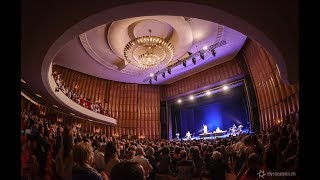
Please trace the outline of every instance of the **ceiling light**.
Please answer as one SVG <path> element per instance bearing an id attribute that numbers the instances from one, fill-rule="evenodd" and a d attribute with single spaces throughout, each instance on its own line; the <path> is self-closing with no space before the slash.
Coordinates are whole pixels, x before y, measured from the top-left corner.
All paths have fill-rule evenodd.
<path id="1" fill-rule="evenodd" d="M 206 91 L 206 95 L 210 95 L 212 93 L 210 91 Z"/>
<path id="2" fill-rule="evenodd" d="M 173 58 L 174 52 L 175 51 L 174 47 L 171 43 L 160 37 L 155 36 L 151 36 L 151 29 L 149 29 L 150 36 L 144 36 L 136 38 L 132 40 L 126 45 L 124 49 L 124 53 L 125 61 L 136 67 L 144 69 L 152 68 L 156 67 L 161 64 L 167 64 Z"/>
<path id="3" fill-rule="evenodd" d="M 191 100 L 195 99 L 194 98 L 194 96 L 192 95 L 188 98 Z"/>
<path id="4" fill-rule="evenodd" d="M 154 80 L 157 81 L 157 76 L 154 76 Z"/>
<path id="5" fill-rule="evenodd" d="M 183 101 L 180 99 L 179 98 L 177 102 L 180 103 Z"/>
<path id="6" fill-rule="evenodd" d="M 213 56 L 216 56 L 216 52 L 215 49 L 211 49 L 211 52 Z"/>
<path id="7" fill-rule="evenodd" d="M 149 82 L 149 84 L 152 84 L 152 79 L 150 79 Z"/>
<path id="8" fill-rule="evenodd" d="M 223 90 L 227 90 L 229 87 L 227 86 L 223 86 Z"/>
<path id="9" fill-rule="evenodd" d="M 153 77 L 155 75 L 151 73 L 150 76 L 151 77 Z"/>
<path id="10" fill-rule="evenodd" d="M 196 65 L 196 58 L 194 56 L 192 59 L 193 64 Z"/>
<path id="11" fill-rule="evenodd" d="M 73 113 L 71 113 L 69 114 L 74 116 L 76 114 Z"/>
<path id="12" fill-rule="evenodd" d="M 26 81 L 21 78 L 21 82 L 25 84 L 26 84 Z"/>
<path id="13" fill-rule="evenodd" d="M 56 105 L 51 105 L 54 107 L 58 108 L 58 106 Z"/>
<path id="14" fill-rule="evenodd" d="M 165 72 L 163 72 L 162 75 L 163 78 L 165 78 Z"/>
<path id="15" fill-rule="evenodd" d="M 204 50 L 208 50 L 206 49 L 209 47 L 205 46 L 203 48 Z"/>
<path id="16" fill-rule="evenodd" d="M 172 69 L 168 68 L 168 74 L 171 74 L 171 70 Z"/>
<path id="17" fill-rule="evenodd" d="M 42 96 L 38 94 L 34 94 L 37 96 L 41 98 L 42 98 Z"/>
<path id="18" fill-rule="evenodd" d="M 184 59 L 183 64 L 183 66 L 186 67 L 187 65 L 186 61 Z"/>
<path id="19" fill-rule="evenodd" d="M 204 52 L 201 51 L 200 54 L 201 59 L 205 60 L 204 59 Z"/>

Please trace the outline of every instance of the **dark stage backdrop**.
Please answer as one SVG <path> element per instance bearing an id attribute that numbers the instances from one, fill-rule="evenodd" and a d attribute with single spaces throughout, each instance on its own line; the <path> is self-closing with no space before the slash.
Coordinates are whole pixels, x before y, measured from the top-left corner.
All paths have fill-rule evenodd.
<path id="1" fill-rule="evenodd" d="M 206 124 L 208 128 L 208 132 L 213 132 L 218 126 L 222 130 L 227 130 L 234 124 L 237 126 L 242 125 L 246 128 L 249 128 L 249 118 L 246 99 L 244 87 L 242 84 L 241 86 L 237 87 L 208 96 L 201 97 L 193 100 L 193 101 L 186 99 L 180 104 L 175 103 L 175 102 L 170 105 L 171 111 L 172 133 L 174 138 L 177 132 L 180 133 L 180 137 L 184 137 L 188 130 L 189 131 L 197 136 L 203 132 L 203 125 Z"/>

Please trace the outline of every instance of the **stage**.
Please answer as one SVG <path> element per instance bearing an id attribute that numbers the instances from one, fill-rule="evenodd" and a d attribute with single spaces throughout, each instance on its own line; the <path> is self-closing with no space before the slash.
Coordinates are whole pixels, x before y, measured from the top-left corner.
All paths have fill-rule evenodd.
<path id="1" fill-rule="evenodd" d="M 200 138 L 200 134 L 197 136 L 193 136 L 190 138 L 189 139 L 185 137 L 183 138 L 178 139 L 180 140 L 182 139 L 183 141 L 198 140 L 202 139 L 206 140 L 215 139 L 220 138 L 218 139 L 225 138 L 226 138 L 233 134 L 232 133 L 228 131 L 224 134 L 222 135 L 216 134 L 218 135 L 213 136 L 213 133 L 208 133 L 204 136 L 202 136 L 204 134 L 201 134 L 201 136 Z M 243 129 L 242 132 L 242 134 L 247 134 L 249 133 L 249 129 Z M 239 133 L 238 131 L 238 133 L 234 133 L 233 136 L 235 136 L 241 133 Z M 177 138 L 174 139 L 177 140 Z"/>

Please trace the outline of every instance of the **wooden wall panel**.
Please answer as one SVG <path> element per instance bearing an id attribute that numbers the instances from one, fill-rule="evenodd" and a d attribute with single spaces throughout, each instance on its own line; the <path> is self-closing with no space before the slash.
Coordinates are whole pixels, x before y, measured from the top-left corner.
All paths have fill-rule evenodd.
<path id="1" fill-rule="evenodd" d="M 78 94 L 91 99 L 92 102 L 101 101 L 103 107 L 107 108 L 111 117 L 115 118 L 118 122 L 117 126 L 104 126 L 91 122 L 85 122 L 83 130 L 87 132 L 93 132 L 94 127 L 103 127 L 102 132 L 109 136 L 117 135 L 120 137 L 123 135 L 132 135 L 143 136 L 154 139 L 156 138 L 160 138 L 160 101 L 160 86 L 145 85 L 131 84 L 112 81 L 91 76 L 56 65 L 54 65 L 53 69 L 60 73 L 62 78 L 67 86 L 74 89 L 75 85 L 79 86 L 78 91 L 77 89 Z"/>
<path id="2" fill-rule="evenodd" d="M 260 116 L 260 125 L 262 130 L 267 130 L 277 125 L 278 125 L 278 121 L 283 122 L 286 117 L 299 112 L 299 85 L 298 83 L 291 85 L 284 84 L 279 75 L 275 62 L 271 56 L 262 46 L 255 42 L 251 40 L 247 40 L 244 46 L 240 52 L 244 57 L 252 78 L 254 86 L 259 108 Z"/>
<path id="3" fill-rule="evenodd" d="M 237 64 L 237 59 L 235 59 L 218 65 L 188 77 L 178 81 L 162 87 L 162 99 L 168 99 L 174 96 L 188 92 L 196 89 L 214 84 L 226 79 L 231 78 L 242 73 L 243 73 L 238 63 Z"/>

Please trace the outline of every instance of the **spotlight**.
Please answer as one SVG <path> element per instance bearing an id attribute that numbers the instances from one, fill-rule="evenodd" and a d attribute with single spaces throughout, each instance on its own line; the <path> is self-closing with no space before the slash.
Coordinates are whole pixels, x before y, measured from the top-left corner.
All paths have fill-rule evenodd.
<path id="1" fill-rule="evenodd" d="M 206 95 L 210 95 L 212 93 L 209 91 L 210 90 L 206 91 Z"/>
<path id="2" fill-rule="evenodd" d="M 209 47 L 205 46 L 203 48 L 204 50 L 208 50 L 206 49 Z"/>
<path id="3" fill-rule="evenodd" d="M 227 90 L 228 88 L 228 86 L 223 86 L 223 90 Z"/>
<path id="4" fill-rule="evenodd" d="M 168 74 L 171 74 L 171 69 L 169 68 L 168 70 Z"/>
<path id="5" fill-rule="evenodd" d="M 151 73 L 150 76 L 151 77 L 153 77 L 155 75 Z"/>
<path id="6" fill-rule="evenodd" d="M 180 99 L 179 98 L 177 102 L 180 103 L 183 101 Z"/>
<path id="7" fill-rule="evenodd" d="M 205 60 L 204 59 L 204 53 L 202 52 L 200 52 L 200 55 L 201 59 Z"/>
<path id="8" fill-rule="evenodd" d="M 165 78 L 165 72 L 163 72 L 162 75 L 163 78 Z"/>
<path id="9" fill-rule="evenodd" d="M 192 59 L 193 64 L 196 65 L 196 58 L 194 56 Z"/>
<path id="10" fill-rule="evenodd" d="M 213 56 L 216 56 L 216 52 L 215 49 L 211 49 L 211 52 Z"/>
<path id="11" fill-rule="evenodd" d="M 154 76 L 154 80 L 157 81 L 157 76 Z"/>
<path id="12" fill-rule="evenodd" d="M 149 84 L 152 84 L 152 79 L 149 79 Z"/>
<path id="13" fill-rule="evenodd" d="M 194 98 L 194 96 L 192 95 L 188 98 L 191 100 L 195 99 Z"/>
<path id="14" fill-rule="evenodd" d="M 186 67 L 187 65 L 185 59 L 183 62 L 183 66 Z"/>

